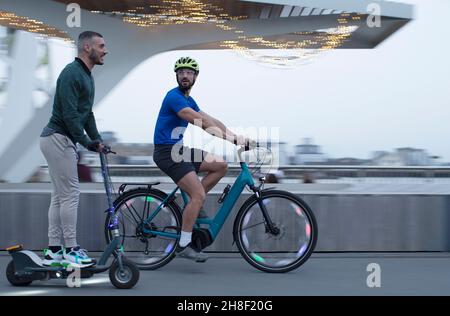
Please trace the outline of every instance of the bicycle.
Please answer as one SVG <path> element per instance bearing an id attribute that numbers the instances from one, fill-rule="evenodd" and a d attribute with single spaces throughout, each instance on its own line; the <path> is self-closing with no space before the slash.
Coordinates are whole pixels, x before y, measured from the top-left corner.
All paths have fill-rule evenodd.
<path id="1" fill-rule="evenodd" d="M 256 186 L 248 165 L 242 158 L 242 153 L 250 150 L 250 147 L 241 147 L 238 151 L 239 162 L 242 170 L 232 186 L 228 184 L 217 202 L 221 205 L 213 218 L 197 219 L 192 238 L 192 247 L 199 251 L 211 245 L 215 240 L 241 194 L 247 186 L 254 194 L 245 201 L 236 215 L 233 228 L 234 241 L 245 260 L 257 269 L 267 272 L 287 272 L 297 268 L 307 261 L 314 249 L 317 242 L 318 230 L 315 217 L 309 206 L 299 197 L 289 192 L 270 188 L 264 189 L 264 177 L 260 178 L 260 185 Z M 175 201 L 178 186 L 169 195 L 155 188 L 161 182 L 154 182 L 142 187 L 125 190 L 127 186 L 143 184 L 135 183 L 123 183 L 119 189 L 119 197 L 114 201 L 115 214 L 109 214 L 105 224 L 105 236 L 108 243 L 112 236 L 109 229 L 111 215 L 117 215 L 122 245 L 127 252 L 127 257 L 135 262 L 140 269 L 153 270 L 168 264 L 175 256 L 175 250 L 180 237 L 182 218 L 180 205 Z M 189 201 L 187 194 L 180 189 L 184 207 Z M 134 252 L 134 257 L 129 255 Z"/>

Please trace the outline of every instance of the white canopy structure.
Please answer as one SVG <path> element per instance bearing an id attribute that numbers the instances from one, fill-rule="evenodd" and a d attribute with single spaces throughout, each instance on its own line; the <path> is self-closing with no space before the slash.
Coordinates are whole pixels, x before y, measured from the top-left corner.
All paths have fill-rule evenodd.
<path id="1" fill-rule="evenodd" d="M 43 161 L 38 148 L 38 139 L 41 129 L 47 122 L 51 111 L 53 98 L 40 108 L 32 107 L 32 93 L 35 88 L 34 69 L 37 62 L 29 52 L 37 49 L 30 32 L 73 40 L 84 30 L 96 30 L 106 38 L 110 52 L 107 63 L 114 66 L 96 68 L 96 99 L 97 103 L 109 93 L 121 79 L 143 61 L 156 54 L 172 50 L 190 49 L 233 49 L 243 51 L 253 49 L 367 49 L 374 48 L 410 21 L 413 17 L 413 7 L 399 2 L 364 0 L 214 0 L 120 0 L 0 0 L 0 25 L 27 31 L 17 34 L 9 61 L 12 70 L 7 87 L 7 101 L 5 109 L 0 109 L 0 134 L 2 138 L 0 145 L 0 179 L 12 182 L 25 182 Z M 67 22 L 68 13 L 66 5 L 77 2 L 81 8 L 80 27 L 70 27 Z"/>

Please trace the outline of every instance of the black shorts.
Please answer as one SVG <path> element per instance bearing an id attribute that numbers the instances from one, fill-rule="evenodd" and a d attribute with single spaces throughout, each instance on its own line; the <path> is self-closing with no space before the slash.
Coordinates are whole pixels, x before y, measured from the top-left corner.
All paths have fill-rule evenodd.
<path id="1" fill-rule="evenodd" d="M 165 173 L 177 184 L 187 173 L 194 171 L 198 174 L 201 165 L 208 153 L 200 149 L 192 149 L 188 147 L 179 145 L 155 145 L 154 150 L 153 159 L 157 166 Z"/>

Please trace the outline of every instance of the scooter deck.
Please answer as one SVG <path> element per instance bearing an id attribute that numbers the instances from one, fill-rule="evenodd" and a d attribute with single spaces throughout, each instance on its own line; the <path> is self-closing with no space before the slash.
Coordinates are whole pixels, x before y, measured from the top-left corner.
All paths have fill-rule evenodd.
<path id="1" fill-rule="evenodd" d="M 70 266 L 47 266 L 43 265 L 43 260 L 35 253 L 31 251 L 26 250 L 22 250 L 11 254 L 15 263 L 17 272 L 22 272 L 20 271 L 29 272 L 60 272 L 70 270 L 76 269 L 76 267 Z M 85 271 L 92 274 L 96 273 L 100 273 L 105 271 L 109 269 L 109 265 L 97 265 L 95 266 L 91 266 L 79 268 L 81 271 Z"/>
<path id="2" fill-rule="evenodd" d="M 26 271 L 35 272 L 52 272 L 65 271 L 72 266 L 69 265 L 68 267 L 61 266 L 59 267 L 41 266 L 43 267 L 29 267 L 25 268 Z M 102 266 L 94 266 L 79 268 L 80 270 L 94 273 L 98 273 L 103 272 L 109 269 L 109 266 L 104 265 Z M 73 270 L 76 267 L 72 267 Z"/>

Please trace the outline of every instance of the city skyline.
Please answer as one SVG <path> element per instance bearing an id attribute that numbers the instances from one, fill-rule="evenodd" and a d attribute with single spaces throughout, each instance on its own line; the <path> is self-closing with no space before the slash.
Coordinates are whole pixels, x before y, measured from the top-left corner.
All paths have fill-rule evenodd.
<path id="1" fill-rule="evenodd" d="M 275 148 L 284 156 L 279 165 L 292 164 L 299 164 L 301 154 L 305 155 L 310 154 L 310 156 L 320 156 L 320 163 L 326 162 L 327 163 L 334 161 L 340 161 L 339 164 L 353 164 L 344 162 L 346 161 L 362 163 L 378 162 L 382 160 L 402 159 L 401 153 L 409 153 L 415 155 L 417 158 L 409 158 L 410 161 L 423 161 L 420 163 L 407 163 L 404 165 L 446 165 L 450 163 L 449 161 L 443 161 L 442 157 L 434 155 L 425 148 L 417 148 L 404 146 L 390 149 L 382 148 L 372 151 L 365 158 L 348 155 L 344 156 L 332 156 L 319 144 L 314 142 L 313 138 L 304 138 L 301 142 L 294 144 L 290 144 L 282 141 L 276 142 L 281 145 Z M 102 131 L 101 134 L 107 144 L 117 144 L 130 146 L 128 148 L 139 147 L 140 151 L 148 145 L 153 146 L 153 143 L 134 143 L 122 142 L 117 137 L 116 133 L 111 131 Z M 233 151 L 228 151 L 223 155 L 229 157 L 234 157 Z M 305 153 L 305 147 L 310 147 L 313 149 Z M 274 142 L 269 143 L 269 147 L 273 147 Z M 303 150 L 303 154 L 298 152 Z M 406 157 L 403 158 L 406 162 Z M 310 164 L 312 161 L 308 161 Z"/>

